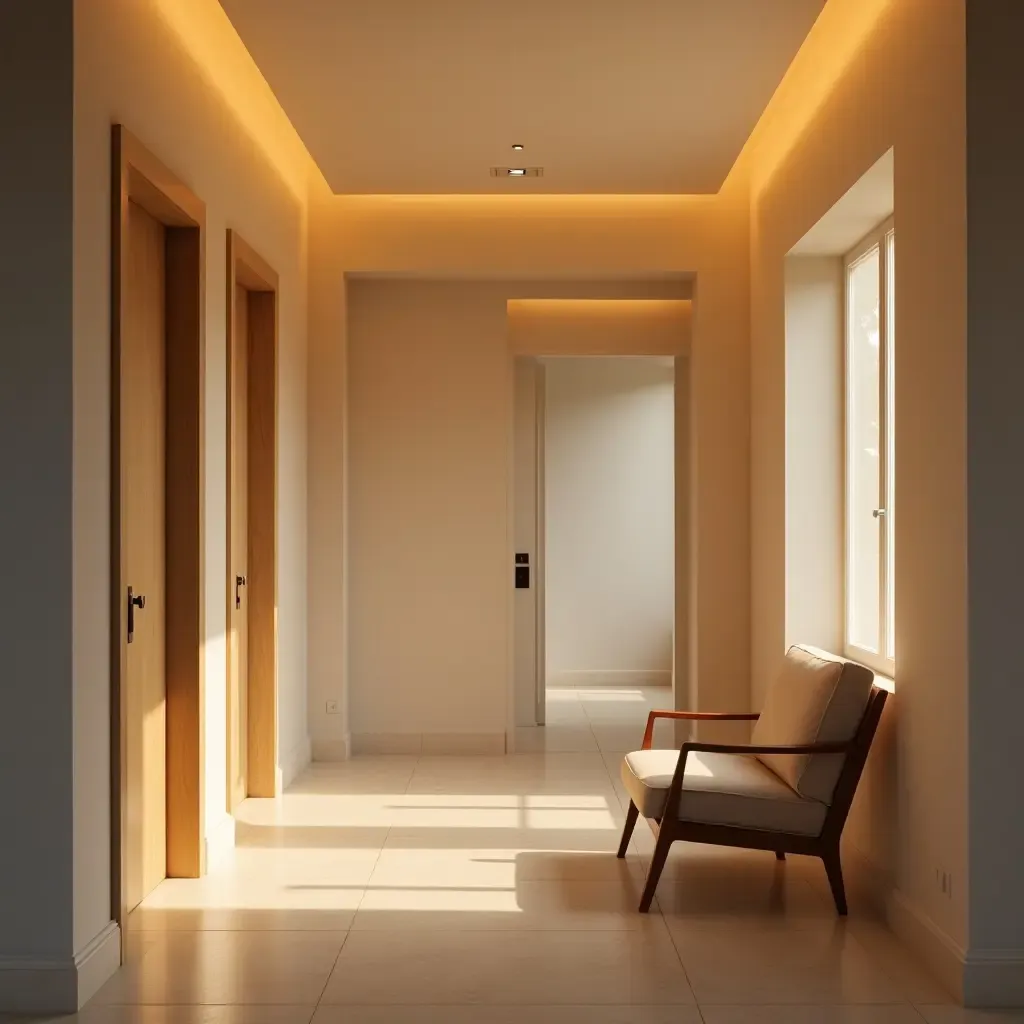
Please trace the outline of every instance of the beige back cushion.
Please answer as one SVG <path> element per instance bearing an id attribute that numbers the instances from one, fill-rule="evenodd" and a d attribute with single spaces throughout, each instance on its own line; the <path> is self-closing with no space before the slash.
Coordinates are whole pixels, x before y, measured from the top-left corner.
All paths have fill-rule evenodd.
<path id="1" fill-rule="evenodd" d="M 800 745 L 821 742 L 839 742 L 852 740 L 865 712 L 873 681 L 873 673 L 864 667 L 811 647 L 795 646 L 788 651 L 783 669 L 768 692 L 763 710 L 752 734 L 753 745 Z M 763 755 L 759 759 L 804 797 L 829 804 L 842 767 L 844 754 L 790 755 Z"/>

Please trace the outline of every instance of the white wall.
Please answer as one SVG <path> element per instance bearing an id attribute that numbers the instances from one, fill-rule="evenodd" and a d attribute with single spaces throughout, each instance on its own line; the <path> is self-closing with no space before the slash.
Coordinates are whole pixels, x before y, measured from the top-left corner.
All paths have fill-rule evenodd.
<path id="1" fill-rule="evenodd" d="M 206 838 L 225 828 L 224 706 L 225 702 L 225 231 L 235 227 L 279 271 L 281 283 L 280 607 L 281 741 L 284 754 L 305 744 L 306 294 L 305 231 L 309 158 L 215 0 L 48 0 L 4 6 L 0 26 L 3 97 L 16 104 L 8 119 L 19 161 L 5 161 L 4 272 L 0 277 L 6 322 L 14 340 L 4 348 L 2 409 L 16 418 L 2 435 L 17 446 L 3 449 L 4 478 L 14 497 L 3 502 L 1 537 L 16 538 L 17 552 L 4 559 L 3 651 L 9 673 L 4 693 L 21 693 L 25 706 L 0 718 L 16 731 L 0 748 L 19 760 L 0 774 L 17 792 L 0 794 L 10 814 L 0 857 L 8 883 L 0 915 L 0 956 L 25 957 L 45 971 L 0 972 L 0 1002 L 11 977 L 38 1008 L 64 1008 L 90 993 L 77 987 L 74 955 L 98 949 L 105 969 L 118 939 L 110 924 L 109 634 L 110 238 L 111 124 L 121 121 L 207 202 L 206 303 L 206 752 Z"/>
<path id="2" fill-rule="evenodd" d="M 624 297 L 678 298 L 689 292 L 685 282 L 490 282 L 351 279 L 348 284 L 348 431 L 350 458 L 348 489 L 349 712 L 354 749 L 423 749 L 422 743 L 448 749 L 503 749 L 510 711 L 509 676 L 513 668 L 512 505 L 510 498 L 513 419 L 513 378 L 507 315 L 508 300 L 523 297 L 617 298 Z M 324 716 L 328 757 L 334 716 Z M 320 733 L 313 733 L 320 757 Z"/>
<path id="3" fill-rule="evenodd" d="M 896 233 L 896 461 L 899 484 L 896 524 L 896 685 L 847 832 L 872 875 L 891 887 L 889 909 L 895 926 L 929 958 L 952 987 L 960 987 L 968 938 L 967 697 L 965 382 L 966 301 L 964 0 L 829 0 L 750 144 L 747 169 L 752 178 L 752 579 L 754 704 L 759 704 L 789 640 L 787 621 L 787 435 L 787 254 L 888 150 L 893 148 Z M 944 894 L 935 882 L 937 867 L 953 873 L 952 895 Z"/>
<path id="4" fill-rule="evenodd" d="M 841 256 L 791 255 L 785 261 L 786 423 L 786 643 L 809 643 L 840 654 L 843 650 L 844 576 L 844 394 L 843 390 L 845 271 Z"/>
<path id="5" fill-rule="evenodd" d="M 74 775 L 73 753 L 72 540 L 73 451 L 72 386 L 73 34 L 71 0 L 40 0 L 31 4 L 0 4 L 0 110 L 5 126 L 4 157 L 0 162 L 0 304 L 4 314 L 0 351 L 0 633 L 0 800 L 5 820 L 0 855 L 0 964 L 10 965 L 9 957 L 66 962 L 74 953 L 72 930 L 74 871 L 73 823 Z M 8 975 L 0 967 L 0 1007 L 14 1004 Z M 98 709 L 105 723 L 107 706 Z M 25 112 L 31 95 L 31 117 Z"/>
<path id="6" fill-rule="evenodd" d="M 548 359 L 545 421 L 547 658 L 548 682 L 671 682 L 675 583 L 674 370 L 672 359 Z"/>
<path id="7" fill-rule="evenodd" d="M 709 710 L 749 706 L 750 521 L 749 516 L 749 195 L 742 175 L 715 196 L 688 197 L 614 196 L 336 196 L 313 208 L 315 238 L 320 238 L 326 255 L 318 261 L 325 269 L 311 327 L 315 376 L 343 367 L 351 337 L 336 321 L 345 275 L 357 286 L 368 277 L 400 282 L 417 279 L 508 282 L 507 298 L 693 298 L 692 347 L 686 370 L 694 398 L 687 410 L 689 500 L 685 526 L 693 544 L 684 574 L 687 602 L 676 600 L 677 616 L 693 608 L 686 666 L 677 666 L 689 707 Z M 335 483 L 324 489 L 325 506 L 315 510 L 316 532 L 310 535 L 310 550 L 335 545 L 348 519 L 336 466 L 332 459 L 356 433 L 354 424 L 345 425 L 338 406 L 347 399 L 327 391 L 311 393 L 310 430 L 324 456 L 317 464 L 316 476 L 326 467 Z M 344 749 L 342 717 L 324 715 L 321 698 L 348 702 L 356 684 L 346 678 L 346 659 L 325 649 L 314 659 L 319 696 L 311 711 L 315 747 L 330 741 L 329 752 Z M 309 601 L 339 636 L 345 617 L 346 555 L 331 561 L 343 567 L 340 578 L 318 570 Z M 744 738 L 747 727 L 726 725 L 707 731 L 722 738 Z M 573 283 L 587 280 L 601 283 L 581 293 Z M 514 284 L 527 279 L 541 284 L 525 292 Z M 353 534 L 348 545 L 351 554 L 359 542 Z"/>
<path id="8" fill-rule="evenodd" d="M 354 749 L 419 749 L 420 736 L 461 737 L 486 749 L 504 750 L 511 574 L 508 564 L 508 463 L 511 428 L 510 360 L 505 343 L 505 294 L 502 286 L 354 280 L 349 287 L 349 530 L 351 725 Z"/>
<path id="9" fill-rule="evenodd" d="M 1024 765 L 1021 723 L 1024 719 L 1024 690 L 1019 662 L 1019 636 L 1024 610 L 1021 580 L 1024 575 L 1024 492 L 1020 469 L 1024 455 L 1024 408 L 1019 387 L 1024 376 L 1024 320 L 1020 299 L 1021 261 L 1020 240 L 1024 225 L 1024 136 L 1019 117 L 1007 117 L 1002 97 L 1022 94 L 1024 75 L 1018 44 L 1024 30 L 1024 9 L 1019 5 L 999 6 L 968 0 L 967 5 L 967 478 L 969 649 L 969 890 L 968 939 L 981 968 L 971 974 L 967 993 L 980 1003 L 1010 998 L 1015 1005 L 1024 1005 L 1024 805 L 1021 794 Z M 897 242 L 897 267 L 902 256 Z"/>

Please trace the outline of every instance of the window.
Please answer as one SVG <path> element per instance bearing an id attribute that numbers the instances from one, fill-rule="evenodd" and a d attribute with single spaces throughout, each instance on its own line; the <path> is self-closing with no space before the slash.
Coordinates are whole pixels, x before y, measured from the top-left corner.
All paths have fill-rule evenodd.
<path id="1" fill-rule="evenodd" d="M 846 654 L 890 675 L 894 672 L 895 653 L 894 552 L 895 481 L 894 464 L 894 229 L 891 221 L 880 226 L 849 255 L 846 262 L 846 474 L 845 478 L 846 586 Z"/>

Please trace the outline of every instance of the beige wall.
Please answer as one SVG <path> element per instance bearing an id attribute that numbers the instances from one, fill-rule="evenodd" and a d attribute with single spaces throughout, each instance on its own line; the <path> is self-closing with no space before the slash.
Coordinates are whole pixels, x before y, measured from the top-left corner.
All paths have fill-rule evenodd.
<path id="1" fill-rule="evenodd" d="M 694 456 L 688 466 L 693 484 L 687 522 L 693 538 L 689 595 L 695 610 L 687 669 L 692 706 L 746 708 L 749 703 L 749 419 L 748 198 L 741 178 L 714 197 L 333 197 L 314 211 L 313 237 L 322 236 L 331 270 L 320 283 L 326 297 L 309 326 L 325 367 L 344 363 L 344 330 L 335 322 L 345 274 L 354 277 L 541 280 L 547 288 L 530 292 L 531 297 L 687 297 L 692 289 L 694 301 L 690 373 L 695 397 L 689 409 Z M 339 452 L 344 440 L 335 399 L 326 394 L 311 398 L 311 434 L 326 426 L 321 442 Z M 310 602 L 340 630 L 344 586 L 324 580 L 310 592 Z M 315 660 L 314 677 L 323 680 L 322 698 L 346 701 L 345 664 L 333 665 L 327 655 Z M 312 708 L 315 747 L 325 735 L 334 737 L 333 753 L 344 747 L 337 715 L 328 723 L 320 707 Z M 668 279 L 662 291 L 638 290 L 628 282 L 671 277 L 693 278 L 685 293 Z M 316 513 L 329 538 L 345 518 L 342 502 Z M 616 290 L 572 291 L 571 282 L 591 279 L 626 282 Z M 310 549 L 319 549 L 322 533 L 310 533 Z"/>
<path id="2" fill-rule="evenodd" d="M 503 751 L 506 725 L 506 672 L 509 655 L 508 615 L 509 591 L 507 495 L 512 393 L 505 330 L 505 290 L 499 285 L 357 281 L 349 285 L 349 455 L 350 712 L 354 749 L 366 749 L 370 738 L 404 733 L 414 745 L 420 735 L 473 734 Z"/>
<path id="3" fill-rule="evenodd" d="M 786 359 L 784 271 L 786 253 L 887 149 L 894 146 L 896 234 L 896 456 L 899 478 L 896 548 L 897 690 L 850 828 L 851 839 L 899 892 L 893 910 L 905 931 L 938 937 L 924 942 L 945 968 L 967 941 L 965 474 L 965 289 L 964 2 L 958 0 L 832 0 L 823 13 L 776 100 L 747 159 L 752 175 L 752 458 L 753 654 L 755 703 L 791 638 L 786 630 Z M 943 895 L 934 881 L 937 866 L 953 874 L 952 896 Z"/>
<path id="4" fill-rule="evenodd" d="M 210 0 L 77 0 L 75 7 L 74 548 L 73 573 L 75 714 L 75 949 L 81 948 L 109 922 L 108 638 L 109 578 L 109 283 L 110 125 L 121 121 L 207 203 L 205 532 L 206 596 L 206 839 L 215 845 L 230 826 L 226 817 L 224 750 L 225 720 L 225 231 L 236 229 L 280 274 L 280 342 L 279 638 L 281 762 L 286 775 L 308 754 L 306 699 L 306 201 L 310 164 L 304 150 L 218 5 Z"/>
<path id="5" fill-rule="evenodd" d="M 508 306 L 509 345 L 513 353 L 554 356 L 615 356 L 627 353 L 650 356 L 672 357 L 689 348 L 692 316 L 692 302 L 679 299 L 535 299 L 510 299 Z M 692 296 L 692 283 L 680 280 L 674 287 L 679 295 Z"/>
<path id="6" fill-rule="evenodd" d="M 546 361 L 545 463 L 547 675 L 549 684 L 648 680 L 666 685 L 671 682 L 674 624 L 674 444 L 675 422 L 674 367 L 671 358 L 565 358 Z"/>
<path id="7" fill-rule="evenodd" d="M 509 718 L 512 627 L 510 470 L 513 390 L 507 315 L 508 300 L 519 297 L 664 298 L 689 292 L 686 282 L 564 282 L 396 281 L 355 279 L 348 282 L 348 372 L 349 504 L 348 585 L 350 594 L 348 684 L 352 733 L 356 750 L 382 742 L 409 750 L 420 734 L 441 745 L 450 734 L 485 736 L 490 749 L 503 741 Z M 331 756 L 331 715 L 321 731 L 313 714 L 316 756 Z"/>

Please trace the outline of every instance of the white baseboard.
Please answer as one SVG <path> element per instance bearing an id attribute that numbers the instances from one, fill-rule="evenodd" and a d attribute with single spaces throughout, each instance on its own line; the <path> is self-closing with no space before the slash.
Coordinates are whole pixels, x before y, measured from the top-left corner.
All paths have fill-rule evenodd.
<path id="1" fill-rule="evenodd" d="M 844 858 L 849 890 L 854 888 L 859 899 L 867 899 L 882 912 L 890 929 L 957 1001 L 970 1008 L 1005 1008 L 1024 1007 L 1024 950 L 1012 949 L 966 951 L 893 884 L 891 875 L 850 844 L 844 844 Z"/>
<path id="2" fill-rule="evenodd" d="M 294 780 L 312 761 L 312 748 L 310 739 L 307 735 L 304 740 L 297 745 L 282 758 L 281 769 L 280 791 L 283 792 Z"/>
<path id="3" fill-rule="evenodd" d="M 352 754 L 352 739 L 350 734 L 346 734 L 341 740 L 326 740 L 314 739 L 312 743 L 312 761 L 317 762 L 341 762 L 349 760 Z"/>
<path id="4" fill-rule="evenodd" d="M 892 889 L 886 901 L 886 920 L 891 930 L 910 950 L 914 952 L 942 986 L 959 1002 L 964 1003 L 965 957 L 964 950 L 927 915 L 917 907 L 899 889 Z"/>
<path id="5" fill-rule="evenodd" d="M 121 955 L 120 930 L 116 922 L 111 921 L 71 959 L 0 957 L 0 1012 L 36 1014 L 69 1014 L 80 1009 L 119 968 Z"/>
<path id="6" fill-rule="evenodd" d="M 121 963 L 121 938 L 120 929 L 115 921 L 110 921 L 107 925 L 75 958 L 78 980 L 78 1008 L 80 1008 L 98 992 L 101 987 L 118 969 Z"/>
<path id="7" fill-rule="evenodd" d="M 356 733 L 351 736 L 353 754 L 420 755 L 498 755 L 506 753 L 506 738 L 504 732 L 494 733 Z"/>
<path id="8" fill-rule="evenodd" d="M 963 971 L 963 1001 L 966 1006 L 980 1008 L 1015 1008 L 1024 1007 L 1024 950 L 980 950 L 968 952 Z"/>
<path id="9" fill-rule="evenodd" d="M 662 670 L 643 669 L 631 670 L 607 670 L 589 669 L 587 670 L 565 670 L 550 672 L 547 677 L 547 684 L 551 686 L 577 687 L 598 686 L 671 686 L 673 673 L 670 669 Z"/>
<path id="10" fill-rule="evenodd" d="M 233 816 L 225 813 L 219 822 L 210 828 L 205 839 L 205 857 L 206 873 L 214 870 L 226 860 L 235 846 L 235 820 Z"/>

